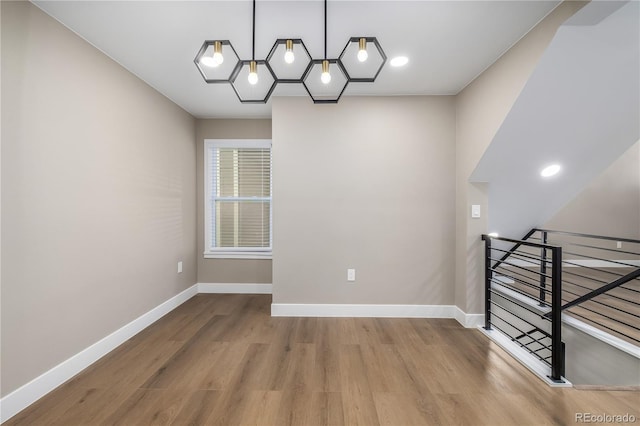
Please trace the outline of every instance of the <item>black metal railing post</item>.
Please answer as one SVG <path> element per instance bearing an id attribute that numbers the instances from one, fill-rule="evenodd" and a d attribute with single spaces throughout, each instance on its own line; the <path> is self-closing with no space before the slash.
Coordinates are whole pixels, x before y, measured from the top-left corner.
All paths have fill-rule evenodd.
<path id="1" fill-rule="evenodd" d="M 547 258 L 547 249 L 543 247 L 541 250 L 541 268 L 540 283 L 539 302 L 540 306 L 544 306 L 546 291 L 545 293 L 546 287 L 546 278 L 545 276 L 547 272 L 547 266 L 546 262 Z M 547 244 L 547 231 L 541 231 L 541 240 L 542 244 Z"/>
<path id="2" fill-rule="evenodd" d="M 491 280 L 492 276 L 491 263 L 491 238 L 487 235 L 483 235 L 482 238 L 485 243 L 485 327 L 486 331 L 491 329 L 491 311 L 490 307 L 491 301 Z"/>
<path id="3" fill-rule="evenodd" d="M 552 255 L 552 294 L 551 296 L 552 306 L 551 316 L 552 340 L 551 380 L 562 382 L 562 372 L 564 365 L 562 342 L 562 324 L 561 320 L 562 310 L 562 247 L 551 247 Z"/>

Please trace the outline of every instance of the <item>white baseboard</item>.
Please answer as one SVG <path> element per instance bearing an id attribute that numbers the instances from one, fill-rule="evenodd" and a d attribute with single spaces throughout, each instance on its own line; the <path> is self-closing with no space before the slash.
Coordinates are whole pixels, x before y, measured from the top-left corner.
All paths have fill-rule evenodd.
<path id="1" fill-rule="evenodd" d="M 272 303 L 271 308 L 271 315 L 275 317 L 281 316 L 302 317 L 378 317 L 401 318 L 449 318 L 456 319 L 464 328 L 474 328 L 484 324 L 484 314 L 465 314 L 458 306 L 448 305 L 381 305 L 359 304 L 284 304 Z"/>
<path id="2" fill-rule="evenodd" d="M 454 318 L 454 306 L 446 305 L 382 305 L 360 304 L 279 304 L 275 303 L 271 305 L 271 316 L 278 316 L 309 317 L 379 317 L 402 318 Z"/>
<path id="3" fill-rule="evenodd" d="M 272 294 L 272 284 L 236 283 L 197 283 L 198 293 L 215 293 L 238 294 Z"/>
<path id="4" fill-rule="evenodd" d="M 468 328 L 475 328 L 484 325 L 484 314 L 467 314 L 458 307 L 456 305 L 455 310 L 455 318 L 463 327 Z"/>
<path id="5" fill-rule="evenodd" d="M 198 286 L 194 285 L 185 290 L 139 317 L 97 342 L 14 391 L 0 399 L 0 422 L 4 422 L 65 382 L 147 327 L 198 293 Z"/>

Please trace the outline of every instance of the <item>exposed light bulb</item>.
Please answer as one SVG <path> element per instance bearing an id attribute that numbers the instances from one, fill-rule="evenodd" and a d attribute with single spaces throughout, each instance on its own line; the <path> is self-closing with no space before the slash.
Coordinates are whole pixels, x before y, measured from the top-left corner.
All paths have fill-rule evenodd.
<path id="1" fill-rule="evenodd" d="M 257 65 L 255 61 L 251 61 L 250 64 L 250 71 L 248 75 L 248 82 L 252 85 L 254 85 L 258 83 Z"/>
<path id="2" fill-rule="evenodd" d="M 221 52 L 214 52 L 213 56 L 212 57 L 213 66 L 216 67 L 220 65 L 224 62 L 224 58 Z"/>
<path id="3" fill-rule="evenodd" d="M 222 54 L 222 44 L 218 41 L 214 41 L 214 53 L 210 56 L 203 56 L 201 59 L 201 63 L 206 66 L 211 67 L 216 67 L 220 65 L 224 62 L 224 58 Z"/>
<path id="4" fill-rule="evenodd" d="M 294 53 L 291 51 L 286 51 L 284 57 L 285 62 L 288 64 L 290 64 L 294 62 L 295 58 Z"/>
<path id="5" fill-rule="evenodd" d="M 329 61 L 327 60 L 323 60 L 322 64 L 322 68 L 321 81 L 324 84 L 329 84 L 331 80 L 331 76 L 329 72 Z"/>
<path id="6" fill-rule="evenodd" d="M 287 64 L 290 64 L 294 62 L 295 58 L 293 51 L 293 41 L 291 40 L 286 40 L 286 50 L 284 55 L 284 59 Z"/>
<path id="7" fill-rule="evenodd" d="M 364 38 L 360 38 L 359 41 L 359 50 L 357 54 L 357 59 L 361 62 L 367 61 L 368 55 L 366 48 L 366 39 Z"/>

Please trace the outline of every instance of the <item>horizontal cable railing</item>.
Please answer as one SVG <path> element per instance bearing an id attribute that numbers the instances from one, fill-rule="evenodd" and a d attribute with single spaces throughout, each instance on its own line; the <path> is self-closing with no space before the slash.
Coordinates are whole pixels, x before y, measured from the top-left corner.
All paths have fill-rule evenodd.
<path id="1" fill-rule="evenodd" d="M 603 236 L 534 228 L 528 232 L 522 241 L 533 242 L 561 247 L 563 255 L 562 270 L 562 310 L 594 326 L 636 345 L 640 344 L 640 246 L 640 240 L 624 237 Z M 541 252 L 539 248 L 514 242 L 511 247 L 501 250 L 498 262 L 494 262 L 493 267 L 503 267 L 503 275 L 519 278 L 509 285 L 543 305 L 549 294 L 543 290 L 549 285 L 549 277 L 546 271 L 550 264 L 546 258 L 546 249 Z M 537 276 L 539 280 L 537 287 L 532 282 Z"/>
<path id="2" fill-rule="evenodd" d="M 483 235 L 485 243 L 485 328 L 498 330 L 537 359 L 550 367 L 550 379 L 560 382 L 564 373 L 564 349 L 561 332 L 562 282 L 562 248 L 544 243 Z M 528 305 L 527 300 L 534 301 Z M 543 315 L 548 311 L 550 315 Z"/>

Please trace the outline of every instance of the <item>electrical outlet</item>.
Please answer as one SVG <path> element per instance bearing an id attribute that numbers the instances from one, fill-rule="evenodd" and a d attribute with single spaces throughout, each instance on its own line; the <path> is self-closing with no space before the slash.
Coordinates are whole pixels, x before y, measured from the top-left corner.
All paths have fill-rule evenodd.
<path id="1" fill-rule="evenodd" d="M 355 281 L 356 279 L 356 274 L 355 269 L 348 269 L 347 272 L 347 281 Z"/>
<path id="2" fill-rule="evenodd" d="M 179 261 L 177 265 L 177 273 L 182 273 L 183 269 L 183 262 L 181 261 Z"/>
<path id="3" fill-rule="evenodd" d="M 622 247 L 622 243 L 621 241 L 617 241 L 616 244 L 616 248 L 621 249 Z"/>

